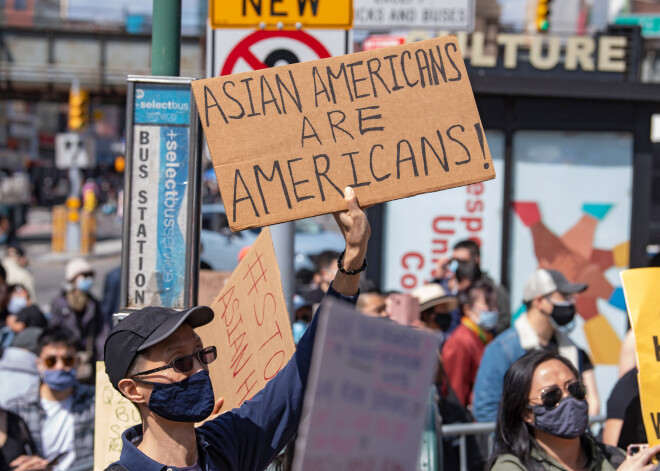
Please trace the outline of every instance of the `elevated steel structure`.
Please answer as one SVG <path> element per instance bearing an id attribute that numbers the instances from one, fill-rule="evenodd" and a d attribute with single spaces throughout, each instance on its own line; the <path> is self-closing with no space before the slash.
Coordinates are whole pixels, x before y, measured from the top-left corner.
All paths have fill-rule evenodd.
<path id="1" fill-rule="evenodd" d="M 151 75 L 151 34 L 129 34 L 122 31 L 104 30 L 75 30 L 58 27 L 50 29 L 3 26 L 0 30 L 0 98 L 17 100 L 67 102 L 70 84 L 75 80 L 90 92 L 92 99 L 99 98 L 105 103 L 125 104 L 126 79 L 129 74 Z M 181 75 L 202 78 L 204 74 L 204 39 L 196 36 L 183 36 L 181 40 Z"/>

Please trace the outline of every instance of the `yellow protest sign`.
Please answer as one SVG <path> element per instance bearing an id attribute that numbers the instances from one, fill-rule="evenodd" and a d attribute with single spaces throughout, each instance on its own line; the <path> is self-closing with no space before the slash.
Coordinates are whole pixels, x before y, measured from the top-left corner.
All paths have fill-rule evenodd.
<path id="1" fill-rule="evenodd" d="M 621 275 L 630 321 L 635 334 L 641 404 L 645 429 L 650 447 L 660 443 L 660 397 L 657 392 L 660 388 L 660 289 L 660 268 L 642 268 L 623 271 Z"/>
<path id="2" fill-rule="evenodd" d="M 216 400 L 221 397 L 225 399 L 222 412 L 237 407 L 244 401 L 251 398 L 264 387 L 266 383 L 284 367 L 295 351 L 290 321 L 282 288 L 279 269 L 269 228 L 265 228 L 229 278 L 211 306 L 216 316 L 212 322 L 196 330 L 205 346 L 212 345 L 217 346 L 218 360 L 208 366 Z"/>
<path id="3" fill-rule="evenodd" d="M 122 446 L 121 435 L 126 429 L 141 422 L 138 410 L 134 405 L 113 388 L 105 371 L 104 362 L 99 361 L 96 365 L 95 427 L 94 432 L 94 471 L 103 471 L 109 464 L 118 460 L 120 456 Z"/>
<path id="4" fill-rule="evenodd" d="M 463 59 L 454 35 L 399 46 L 194 81 L 192 88 L 232 231 L 269 225 L 345 209 L 343 190 L 348 186 L 353 187 L 361 204 L 368 205 L 488 180 L 495 178 L 495 171 Z"/>

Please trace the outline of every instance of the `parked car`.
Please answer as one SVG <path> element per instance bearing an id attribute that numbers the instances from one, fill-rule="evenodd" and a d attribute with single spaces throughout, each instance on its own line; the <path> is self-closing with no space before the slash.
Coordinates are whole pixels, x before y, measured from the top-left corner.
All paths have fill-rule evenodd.
<path id="1" fill-rule="evenodd" d="M 201 252 L 200 259 L 201 264 L 217 271 L 232 271 L 238 263 L 238 254 L 243 247 L 252 245 L 261 231 L 261 228 L 249 229 L 236 232 L 231 231 L 223 204 L 215 203 L 202 206 Z M 326 230 L 316 221 L 310 218 L 295 221 L 294 250 L 295 254 L 294 267 L 296 272 L 302 269 L 316 270 L 312 258 L 313 256 L 327 250 L 342 251 L 345 246 L 343 236 L 339 233 Z"/>

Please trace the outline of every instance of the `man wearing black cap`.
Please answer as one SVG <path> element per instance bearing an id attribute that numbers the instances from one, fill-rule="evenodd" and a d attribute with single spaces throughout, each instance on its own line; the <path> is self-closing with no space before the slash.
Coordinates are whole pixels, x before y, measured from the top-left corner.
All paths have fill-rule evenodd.
<path id="1" fill-rule="evenodd" d="M 499 334 L 485 349 L 477 374 L 474 389 L 473 413 L 477 421 L 484 422 L 496 421 L 501 396 L 504 376 L 509 367 L 520 357 L 529 351 L 540 348 L 550 349 L 571 361 L 581 374 L 584 370 L 588 359 L 560 328 L 570 323 L 575 316 L 575 295 L 588 289 L 586 284 L 569 282 L 560 271 L 545 269 L 538 269 L 529 278 L 524 289 L 524 303 L 528 311 L 517 319 L 512 327 Z"/>
<path id="2" fill-rule="evenodd" d="M 217 352 L 214 346 L 203 346 L 194 329 L 213 320 L 213 311 L 204 305 L 186 311 L 176 312 L 165 308 L 149 307 L 129 315 L 114 327 L 105 344 L 106 369 L 112 385 L 139 408 L 143 424 L 128 429 L 122 436 L 123 444 L 120 460 L 109 468 L 152 471 L 182 469 L 194 471 L 234 470 L 238 471 L 263 470 L 296 432 L 301 415 L 316 326 L 316 317 L 299 343 L 293 358 L 265 388 L 239 408 L 221 415 L 197 428 L 193 425 L 207 418 L 214 410 L 214 398 L 207 365 L 216 359 Z M 370 229 L 365 216 L 359 207 L 352 188 L 346 188 L 345 194 L 348 210 L 334 215 L 346 241 L 346 251 L 338 264 L 339 270 L 327 295 L 342 298 L 353 303 L 357 300 L 360 273 L 366 266 L 365 258 Z"/>

